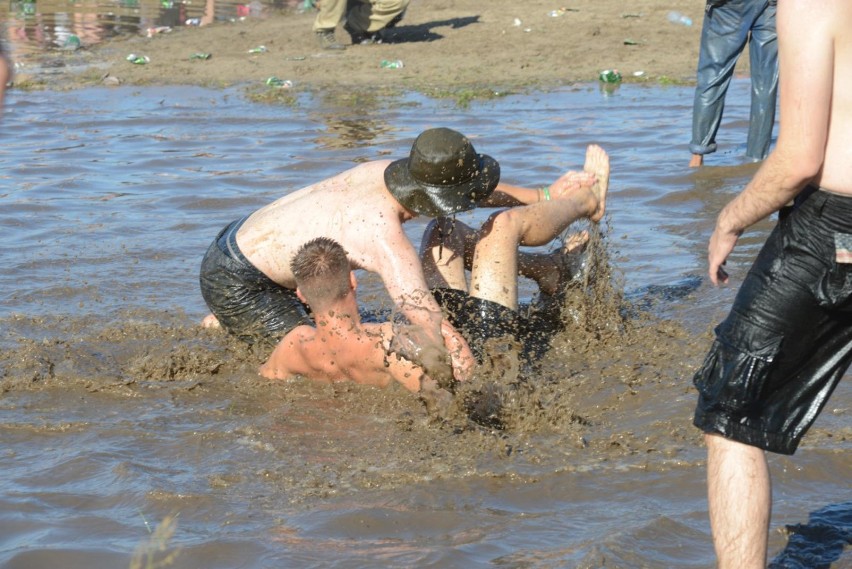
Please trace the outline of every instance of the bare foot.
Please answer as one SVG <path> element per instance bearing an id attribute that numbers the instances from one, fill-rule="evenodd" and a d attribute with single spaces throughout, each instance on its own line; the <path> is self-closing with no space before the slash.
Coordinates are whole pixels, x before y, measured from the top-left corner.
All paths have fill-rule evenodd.
<path id="1" fill-rule="evenodd" d="M 560 291 L 565 285 L 576 277 L 580 271 L 583 260 L 583 256 L 590 238 L 588 231 L 582 231 L 571 235 L 566 239 L 562 250 L 552 253 L 548 256 L 553 261 L 552 269 L 547 271 L 538 282 L 541 292 L 546 295 L 553 295 Z"/>
<path id="2" fill-rule="evenodd" d="M 596 182 L 591 190 L 597 202 L 597 206 L 589 218 L 593 222 L 598 222 L 604 217 L 606 206 L 606 195 L 608 190 L 610 170 L 610 162 L 609 157 L 605 151 L 598 145 L 592 144 L 587 147 L 586 158 L 584 166 L 584 171 L 595 174 Z"/>
<path id="3" fill-rule="evenodd" d="M 695 168 L 703 166 L 703 155 L 697 154 L 693 154 L 690 160 L 689 165 L 690 168 Z"/>
<path id="4" fill-rule="evenodd" d="M 564 199 L 570 199 L 576 195 L 576 192 L 585 189 L 590 189 L 596 183 L 596 178 L 594 174 L 590 172 L 585 172 L 569 171 L 564 174 L 555 182 L 550 187 L 551 198 L 555 200 Z"/>
<path id="5" fill-rule="evenodd" d="M 214 314 L 209 314 L 202 320 L 201 325 L 204 328 L 220 328 L 220 323 Z"/>

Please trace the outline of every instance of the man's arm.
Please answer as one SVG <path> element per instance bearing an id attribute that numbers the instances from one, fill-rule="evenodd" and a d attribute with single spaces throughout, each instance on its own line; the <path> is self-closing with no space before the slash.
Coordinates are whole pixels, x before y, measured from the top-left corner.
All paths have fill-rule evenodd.
<path id="1" fill-rule="evenodd" d="M 492 194 L 484 200 L 478 203 L 478 207 L 513 207 L 521 205 L 527 205 L 540 201 L 545 198 L 541 189 L 532 189 L 503 183 L 499 183 Z"/>
<path id="2" fill-rule="evenodd" d="M 780 128 L 776 147 L 743 191 L 721 211 L 708 248 L 709 275 L 713 283 L 727 282 L 728 277 L 722 267 L 743 231 L 748 227 L 781 208 L 797 195 L 820 171 L 823 162 L 829 122 L 833 76 L 833 36 L 828 19 L 820 15 L 823 11 L 819 0 L 799 0 L 779 3 L 777 14 L 780 70 Z"/>
<path id="3" fill-rule="evenodd" d="M 528 205 L 562 196 L 573 188 L 594 183 L 594 173 L 569 171 L 548 187 L 533 189 L 501 183 L 495 189 L 489 197 L 478 203 L 479 207 L 513 207 L 521 205 Z"/>
<path id="4" fill-rule="evenodd" d="M 429 342 L 436 346 L 450 345 L 443 339 L 442 332 L 443 314 L 429 289 L 424 276 L 421 261 L 413 247 L 401 228 L 389 234 L 376 245 L 375 257 L 370 264 L 365 264 L 364 268 L 379 273 L 389 294 L 396 305 L 412 324 L 419 326 L 427 335 Z M 453 376 L 459 380 L 467 380 L 472 373 L 475 359 L 467 343 L 458 331 L 450 325 L 453 346 L 458 348 L 449 352 Z"/>

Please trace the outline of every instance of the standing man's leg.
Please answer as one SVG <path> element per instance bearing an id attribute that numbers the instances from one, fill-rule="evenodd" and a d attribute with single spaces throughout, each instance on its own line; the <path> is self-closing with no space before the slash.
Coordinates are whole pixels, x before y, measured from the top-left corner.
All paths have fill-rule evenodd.
<path id="1" fill-rule="evenodd" d="M 719 569 L 765 569 L 771 502 L 771 483 L 765 453 L 762 449 L 737 442 L 715 434 L 704 434 L 708 450 L 708 499 L 711 525 Z"/>
<path id="2" fill-rule="evenodd" d="M 703 165 L 703 156 L 716 151 L 715 140 L 723 113 L 726 93 L 737 61 L 746 44 L 749 32 L 750 23 L 745 23 L 742 16 L 747 4 L 754 0 L 731 0 L 719 6 L 707 5 L 701 35 L 696 87 L 693 108 L 692 136 L 689 148 L 692 155 L 689 167 L 697 167 Z"/>
<path id="3" fill-rule="evenodd" d="M 352 2 L 352 6 L 347 14 L 347 29 L 352 37 L 353 43 L 377 43 L 381 40 L 377 34 L 393 22 L 393 26 L 397 23 L 407 8 L 410 0 L 357 0 Z"/>
<path id="4" fill-rule="evenodd" d="M 322 0 L 319 6 L 319 11 L 314 21 L 313 28 L 319 44 L 323 49 L 340 50 L 345 49 L 345 46 L 337 42 L 334 33 L 337 26 L 344 17 L 346 13 L 347 5 L 347 0 Z"/>
<path id="5" fill-rule="evenodd" d="M 763 160 L 768 156 L 775 120 L 779 71 L 778 62 L 777 35 L 775 21 L 776 8 L 774 3 L 765 2 L 766 6 L 760 7 L 762 3 L 756 3 L 759 10 L 754 18 L 749 45 L 751 77 L 751 98 L 750 121 L 746 156 L 754 160 Z"/>

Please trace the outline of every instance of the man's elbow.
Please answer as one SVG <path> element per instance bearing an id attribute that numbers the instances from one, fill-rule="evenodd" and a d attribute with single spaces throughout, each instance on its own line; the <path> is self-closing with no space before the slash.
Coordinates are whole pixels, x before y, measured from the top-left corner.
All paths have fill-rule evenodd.
<path id="1" fill-rule="evenodd" d="M 815 178 L 821 171 L 824 159 L 824 151 L 821 149 L 808 149 L 800 147 L 786 149 L 780 142 L 775 154 L 775 158 L 783 169 L 785 179 L 788 181 L 790 186 L 800 187 L 806 184 Z"/>
<path id="2" fill-rule="evenodd" d="M 824 160 L 824 153 L 820 152 L 818 153 L 814 152 L 803 155 L 801 159 L 795 161 L 792 165 L 792 173 L 795 180 L 801 183 L 806 183 L 818 176 L 822 168 Z"/>

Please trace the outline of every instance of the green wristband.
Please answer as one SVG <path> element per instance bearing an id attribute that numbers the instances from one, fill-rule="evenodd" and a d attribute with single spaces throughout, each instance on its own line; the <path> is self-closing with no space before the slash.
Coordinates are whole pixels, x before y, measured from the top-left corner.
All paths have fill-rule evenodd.
<path id="1" fill-rule="evenodd" d="M 549 186 L 545 186 L 542 190 L 545 198 L 545 201 L 551 201 L 550 188 Z"/>

